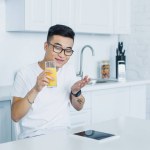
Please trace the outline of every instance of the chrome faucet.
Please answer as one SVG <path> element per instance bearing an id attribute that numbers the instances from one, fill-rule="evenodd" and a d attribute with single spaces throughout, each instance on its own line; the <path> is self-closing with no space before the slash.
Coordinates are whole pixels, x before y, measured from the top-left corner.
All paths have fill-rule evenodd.
<path id="1" fill-rule="evenodd" d="M 85 45 L 82 49 L 80 55 L 80 70 L 78 74 L 76 75 L 78 76 L 82 78 L 83 78 L 83 68 L 82 70 L 83 64 L 83 50 L 84 52 L 85 48 L 89 48 L 91 50 L 92 54 L 93 57 L 95 55 L 94 50 L 90 45 Z"/>

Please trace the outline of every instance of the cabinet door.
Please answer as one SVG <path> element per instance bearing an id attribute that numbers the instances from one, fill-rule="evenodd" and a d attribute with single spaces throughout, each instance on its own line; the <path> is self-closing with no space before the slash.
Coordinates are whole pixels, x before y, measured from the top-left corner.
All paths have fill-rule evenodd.
<path id="1" fill-rule="evenodd" d="M 103 33 L 107 34 L 113 33 L 113 0 L 76 0 L 75 9 L 75 28 L 76 32 L 97 33 Z"/>
<path id="2" fill-rule="evenodd" d="M 114 33 L 117 34 L 128 34 L 132 31 L 130 31 L 131 27 L 130 22 L 131 12 L 130 8 L 131 10 L 131 0 L 114 0 Z"/>
<path id="3" fill-rule="evenodd" d="M 53 0 L 52 5 L 53 5 L 52 10 L 52 25 L 59 24 L 63 24 L 68 26 L 72 28 L 74 28 L 74 23 L 75 19 L 74 21 L 75 10 L 74 5 L 75 1 L 73 0 Z"/>
<path id="4" fill-rule="evenodd" d="M 13 0 L 7 0 L 6 3 L 6 30 L 9 31 L 38 31 L 43 32 L 41 31 L 47 32 L 48 29 L 51 25 L 52 6 L 52 0 Z"/>
<path id="5" fill-rule="evenodd" d="M 120 88 L 122 89 L 117 88 L 115 89 L 110 89 L 98 91 L 93 91 L 92 96 L 92 123 L 96 123 L 98 122 L 107 120 L 115 118 L 122 116 L 124 116 L 129 115 L 130 101 L 130 99 L 129 88 Z"/>
<path id="6" fill-rule="evenodd" d="M 130 109 L 130 113 L 132 117 L 138 117 L 136 118 L 146 119 L 146 85 L 142 85 L 138 86 L 135 86 L 131 87 L 131 95 L 130 93 L 131 97 L 131 102 Z"/>
<path id="7" fill-rule="evenodd" d="M 10 101 L 0 101 L 0 143 L 11 141 L 11 118 L 10 105 Z"/>
<path id="8" fill-rule="evenodd" d="M 50 0 L 25 0 L 25 30 L 38 31 L 48 31 L 48 29 L 51 25 L 52 8 L 52 1 Z"/>

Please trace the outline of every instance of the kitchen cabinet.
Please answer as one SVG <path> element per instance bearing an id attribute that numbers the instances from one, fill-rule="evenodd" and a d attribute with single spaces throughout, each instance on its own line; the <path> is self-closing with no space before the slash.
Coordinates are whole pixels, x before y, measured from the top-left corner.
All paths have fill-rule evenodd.
<path id="1" fill-rule="evenodd" d="M 146 86 L 142 85 L 138 86 L 135 86 L 119 88 L 104 90 L 93 91 L 92 94 L 92 123 L 96 123 L 102 121 L 108 120 L 119 117 L 124 116 L 129 116 L 138 118 L 142 119 L 146 119 Z"/>
<path id="2" fill-rule="evenodd" d="M 75 6 L 74 8 L 75 4 L 75 1 L 73 0 L 52 0 L 52 25 L 59 24 L 63 24 L 67 25 L 72 28 L 74 29 L 75 19 L 74 20 L 75 16 L 74 18 L 75 14 Z"/>
<path id="3" fill-rule="evenodd" d="M 38 31 L 42 32 L 43 31 L 47 31 L 49 27 L 51 24 L 51 10 L 52 0 L 13 0 L 7 0 L 6 3 L 6 30 L 9 31 Z"/>
<path id="4" fill-rule="evenodd" d="M 100 0 L 76 0 L 76 6 L 75 4 L 76 9 L 75 22 L 75 28 L 76 32 L 94 33 L 109 34 L 129 34 L 130 32 L 130 2 L 132 1 L 128 0 L 104 0 L 106 1 Z"/>
<path id="5" fill-rule="evenodd" d="M 76 32 L 94 33 L 102 33 L 109 34 L 113 33 L 113 0 L 91 0 L 76 0 L 76 4 L 75 5 L 76 9 L 75 18 L 75 28 Z"/>
<path id="6" fill-rule="evenodd" d="M 130 93 L 131 100 L 130 107 L 130 112 L 131 116 L 143 119 L 146 119 L 146 86 L 142 85 L 140 86 L 134 86 L 130 88 L 131 92 Z"/>
<path id="7" fill-rule="evenodd" d="M 116 118 L 123 116 L 127 116 L 134 117 L 142 119 L 146 119 L 146 85 L 142 85 L 119 87 L 121 86 L 113 88 L 115 87 L 105 89 L 101 88 L 100 89 L 101 85 L 97 85 L 97 89 L 96 87 L 92 89 L 88 88 L 83 92 L 83 94 L 85 98 L 85 105 L 82 111 L 76 111 L 72 106 L 70 111 L 71 117 L 71 127 L 74 128 L 82 126 L 89 126 L 96 123 Z M 108 84 L 106 83 L 107 84 L 102 84 L 104 85 Z"/>
<path id="8" fill-rule="evenodd" d="M 15 0 L 8 0 L 10 1 L 6 1 L 6 30 L 9 31 L 23 31 L 42 32 L 47 32 L 49 27 L 52 25 L 57 24 L 65 24 L 73 28 L 73 21 L 74 19 L 72 11 L 73 9 L 73 1 L 67 0 L 20 0 L 21 1 Z M 65 6 L 64 4 L 65 2 Z"/>
<path id="9" fill-rule="evenodd" d="M 0 101 L 0 143 L 11 141 L 11 114 L 10 109 L 11 111 L 10 106 L 10 100 L 6 100 L 4 101 Z"/>
<path id="10" fill-rule="evenodd" d="M 85 33 L 108 34 L 125 34 L 129 33 L 130 27 L 130 0 L 104 0 L 106 1 L 100 0 L 75 0 L 77 1 L 71 0 L 19 0 L 21 1 L 13 0 L 6 1 L 6 31 L 28 31 L 43 32 L 47 32 L 48 28 L 52 25 L 57 24 L 64 24 L 69 26 L 73 28 L 75 32 L 80 33 Z"/>
<path id="11" fill-rule="evenodd" d="M 117 88 L 115 89 L 102 90 L 94 91 L 92 93 L 92 123 L 96 123 L 100 121 L 103 121 L 122 116 L 125 116 L 130 114 L 130 101 L 129 88 Z"/>

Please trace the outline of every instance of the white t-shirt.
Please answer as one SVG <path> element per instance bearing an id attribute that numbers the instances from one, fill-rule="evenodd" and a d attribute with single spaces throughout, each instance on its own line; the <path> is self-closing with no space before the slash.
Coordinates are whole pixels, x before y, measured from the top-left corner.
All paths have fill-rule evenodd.
<path id="1" fill-rule="evenodd" d="M 70 125 L 69 112 L 70 99 L 69 99 L 71 88 L 71 86 L 75 83 L 76 79 L 75 72 L 72 65 L 68 63 L 58 70 L 57 75 L 57 87 L 52 88 L 44 87 L 40 93 L 37 96 L 35 100 L 27 114 L 19 121 L 21 133 L 18 138 L 24 138 L 34 136 L 41 134 L 44 134 L 49 130 L 55 129 L 66 128 Z M 23 98 L 34 86 L 36 82 L 37 78 L 37 77 L 43 70 L 39 67 L 38 63 L 34 63 L 22 69 L 17 73 L 14 84 L 12 92 L 12 96 L 20 97 Z"/>

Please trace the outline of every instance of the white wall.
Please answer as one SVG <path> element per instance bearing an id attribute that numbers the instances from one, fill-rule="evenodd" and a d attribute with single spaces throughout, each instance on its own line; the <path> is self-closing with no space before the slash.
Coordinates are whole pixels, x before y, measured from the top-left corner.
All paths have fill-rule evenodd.
<path id="1" fill-rule="evenodd" d="M 131 17 L 132 15 L 131 21 L 132 21 L 131 26 L 131 30 L 132 30 L 131 34 L 132 35 L 122 36 L 119 38 L 124 41 L 126 46 L 127 46 L 128 51 L 127 52 L 127 64 L 128 62 L 127 68 L 127 72 L 128 78 L 133 79 L 150 79 L 150 1 L 148 0 L 132 0 L 132 4 L 131 8 L 132 12 Z M 147 91 L 148 98 L 147 105 L 147 118 L 150 119 L 150 86 Z"/>
<path id="2" fill-rule="evenodd" d="M 0 0 L 0 86 L 7 85 L 11 85 L 13 82 L 14 77 L 14 73 L 21 67 L 28 64 L 35 62 L 42 59 L 44 55 L 44 51 L 43 46 L 46 39 L 46 33 L 36 33 L 14 32 L 6 32 L 5 29 L 5 0 Z M 115 50 L 117 43 L 117 36 L 95 35 L 83 35 L 77 34 L 75 39 L 75 43 L 74 47 L 75 53 L 73 57 L 74 59 L 76 70 L 77 72 L 79 69 L 79 53 L 82 48 L 85 44 L 89 44 L 94 48 L 95 52 L 95 56 L 93 57 L 91 56 L 91 52 L 87 49 L 84 56 L 84 64 L 86 64 L 84 68 L 84 74 L 88 74 L 92 77 L 96 77 L 97 73 L 97 67 L 96 65 L 98 61 L 111 58 L 113 67 L 115 64 L 114 60 L 115 56 Z M 112 75 L 114 75 L 115 76 L 113 72 Z"/>

